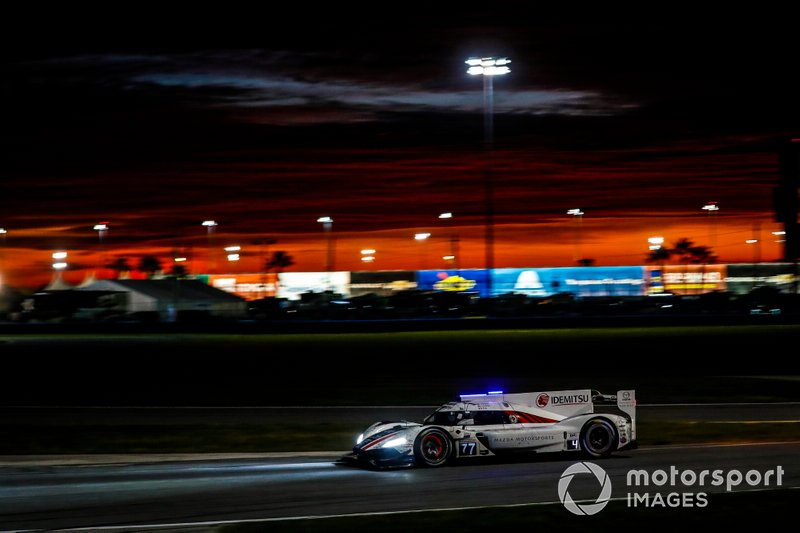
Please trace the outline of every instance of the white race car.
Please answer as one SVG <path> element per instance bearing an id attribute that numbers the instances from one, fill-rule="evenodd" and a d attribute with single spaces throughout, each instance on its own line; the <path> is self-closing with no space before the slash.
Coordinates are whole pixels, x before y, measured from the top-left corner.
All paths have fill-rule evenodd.
<path id="1" fill-rule="evenodd" d="M 460 395 L 460 401 L 444 404 L 425 419 L 422 424 L 407 421 L 389 422 L 376 422 L 359 435 L 353 451 L 342 458 L 343 463 L 355 463 L 373 467 L 419 466 L 434 467 L 445 465 L 454 459 L 483 457 L 514 453 L 579 452 L 591 458 L 606 457 L 616 450 L 636 447 L 636 402 L 634 390 L 619 390 L 616 395 L 602 394 L 594 390 L 586 389 L 507 394 L 497 391 L 481 394 Z"/>

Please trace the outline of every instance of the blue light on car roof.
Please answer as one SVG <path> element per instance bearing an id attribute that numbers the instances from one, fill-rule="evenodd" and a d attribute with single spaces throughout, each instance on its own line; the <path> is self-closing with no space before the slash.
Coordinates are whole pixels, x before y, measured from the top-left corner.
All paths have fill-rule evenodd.
<path id="1" fill-rule="evenodd" d="M 504 391 L 500 390 L 495 390 L 497 391 L 490 391 L 486 393 L 466 394 L 462 394 L 459 396 L 463 398 L 466 397 L 480 397 L 488 395 L 495 395 L 504 394 Z"/>

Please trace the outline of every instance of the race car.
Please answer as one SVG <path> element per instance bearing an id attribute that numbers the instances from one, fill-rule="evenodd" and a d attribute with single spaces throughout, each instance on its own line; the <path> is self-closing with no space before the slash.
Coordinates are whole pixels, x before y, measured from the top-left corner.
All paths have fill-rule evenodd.
<path id="1" fill-rule="evenodd" d="M 591 458 L 603 458 L 617 450 L 633 448 L 636 444 L 636 402 L 634 390 L 620 390 L 614 395 L 603 394 L 595 390 L 585 389 L 505 394 L 501 391 L 461 395 L 459 400 L 442 405 L 420 423 L 405 421 L 383 421 L 372 424 L 357 439 L 353 451 L 340 459 L 342 463 L 354 463 L 376 468 L 409 466 L 439 467 L 458 459 L 467 459 L 517 453 L 576 452 Z"/>

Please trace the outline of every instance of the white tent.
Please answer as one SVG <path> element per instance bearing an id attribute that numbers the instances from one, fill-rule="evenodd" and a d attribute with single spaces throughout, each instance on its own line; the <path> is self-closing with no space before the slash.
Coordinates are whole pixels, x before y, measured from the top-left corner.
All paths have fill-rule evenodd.
<path id="1" fill-rule="evenodd" d="M 74 285 L 64 280 L 60 272 L 56 272 L 51 280 L 48 285 L 43 288 L 42 291 L 51 291 L 70 290 L 74 288 Z"/>

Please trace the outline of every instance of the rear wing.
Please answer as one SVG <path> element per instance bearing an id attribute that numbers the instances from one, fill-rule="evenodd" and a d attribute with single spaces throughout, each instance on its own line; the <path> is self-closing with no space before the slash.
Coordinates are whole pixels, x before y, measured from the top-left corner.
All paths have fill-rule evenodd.
<path id="1" fill-rule="evenodd" d="M 504 402 L 521 406 L 527 406 L 543 413 L 556 414 L 558 419 L 584 414 L 589 414 L 593 412 L 592 401 L 592 391 L 587 389 L 547 391 L 520 393 L 504 393 L 500 391 L 484 394 L 461 395 L 461 400 L 473 403 L 493 403 Z"/>

